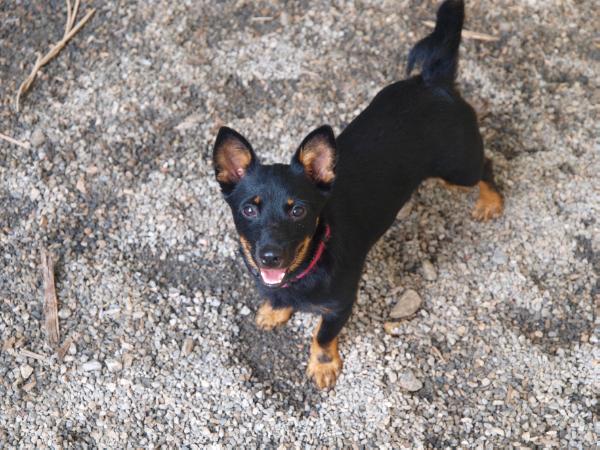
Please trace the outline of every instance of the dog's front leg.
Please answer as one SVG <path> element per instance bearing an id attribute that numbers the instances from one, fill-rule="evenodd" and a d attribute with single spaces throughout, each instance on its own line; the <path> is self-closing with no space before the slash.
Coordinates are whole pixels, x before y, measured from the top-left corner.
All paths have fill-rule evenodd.
<path id="1" fill-rule="evenodd" d="M 286 323 L 294 312 L 293 307 L 288 307 L 274 308 L 270 300 L 266 300 L 260 307 L 256 316 L 256 323 L 259 328 L 266 330 L 271 330 Z"/>
<path id="2" fill-rule="evenodd" d="M 350 316 L 351 307 L 339 313 L 332 313 L 323 315 L 313 335 L 307 372 L 308 376 L 314 381 L 318 388 L 323 389 L 333 387 L 342 369 L 342 360 L 339 355 L 338 348 L 338 335 L 344 325 Z"/>

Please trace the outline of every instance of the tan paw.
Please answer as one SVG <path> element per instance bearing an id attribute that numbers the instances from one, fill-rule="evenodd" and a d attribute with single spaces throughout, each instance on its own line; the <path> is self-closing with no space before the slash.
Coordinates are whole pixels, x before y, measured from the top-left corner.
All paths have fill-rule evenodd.
<path id="1" fill-rule="evenodd" d="M 495 203 L 491 204 L 485 202 L 480 199 L 477 202 L 473 210 L 472 215 L 473 218 L 480 221 L 486 221 L 494 219 L 502 215 L 503 209 L 502 203 Z"/>
<path id="2" fill-rule="evenodd" d="M 503 212 L 503 198 L 496 190 L 484 182 L 479 182 L 480 194 L 472 213 L 472 217 L 477 220 L 486 221 L 499 217 Z"/>
<path id="3" fill-rule="evenodd" d="M 271 330 L 276 327 L 285 324 L 291 316 L 293 312 L 293 308 L 290 307 L 277 309 L 272 308 L 271 303 L 267 301 L 261 305 L 256 316 L 256 323 L 259 328 L 266 330 Z"/>
<path id="4" fill-rule="evenodd" d="M 307 369 L 307 374 L 319 389 L 328 389 L 334 386 L 342 369 L 343 363 L 339 355 L 337 348 L 337 338 L 326 347 L 321 347 L 313 340 L 310 357 Z"/>

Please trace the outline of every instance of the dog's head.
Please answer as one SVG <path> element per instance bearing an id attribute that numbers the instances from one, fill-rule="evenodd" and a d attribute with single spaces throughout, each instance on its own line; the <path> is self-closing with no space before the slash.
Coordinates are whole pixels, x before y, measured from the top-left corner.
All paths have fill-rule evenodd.
<path id="1" fill-rule="evenodd" d="M 231 209 L 243 252 L 248 264 L 258 273 L 263 284 L 274 287 L 284 284 L 306 259 L 319 222 L 319 218 L 328 198 L 334 181 L 336 156 L 335 139 L 332 129 L 328 126 L 322 126 L 309 134 L 300 145 L 289 164 L 261 165 L 252 148 L 246 139 L 234 130 L 224 127 L 220 129 L 213 149 L 213 160 L 216 178 Z"/>

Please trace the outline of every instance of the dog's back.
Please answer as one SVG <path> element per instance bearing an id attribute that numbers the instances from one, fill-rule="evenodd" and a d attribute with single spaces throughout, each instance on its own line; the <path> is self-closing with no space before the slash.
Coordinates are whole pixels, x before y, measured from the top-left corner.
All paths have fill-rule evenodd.
<path id="1" fill-rule="evenodd" d="M 464 11 L 463 1 L 449 0 L 439 8 L 435 30 L 415 45 L 408 58 L 408 72 L 420 64 L 421 73 L 408 79 L 394 83 L 381 90 L 370 104 L 338 137 L 339 157 L 337 169 L 337 179 L 331 204 L 332 213 L 340 217 L 355 217 L 350 228 L 359 230 L 365 246 L 370 247 L 392 223 L 398 210 L 422 181 L 430 177 L 440 177 L 453 184 L 473 186 L 481 179 L 483 166 L 483 145 L 474 111 L 462 98 L 454 86 L 458 62 L 458 54 Z"/>

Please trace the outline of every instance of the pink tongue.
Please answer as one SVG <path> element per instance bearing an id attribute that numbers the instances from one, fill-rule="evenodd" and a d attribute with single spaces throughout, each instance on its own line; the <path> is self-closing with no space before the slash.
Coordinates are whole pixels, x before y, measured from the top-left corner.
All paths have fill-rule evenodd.
<path id="1" fill-rule="evenodd" d="M 280 283 L 283 279 L 285 275 L 286 269 L 269 269 L 261 268 L 260 270 L 261 276 L 265 284 L 276 284 Z"/>

